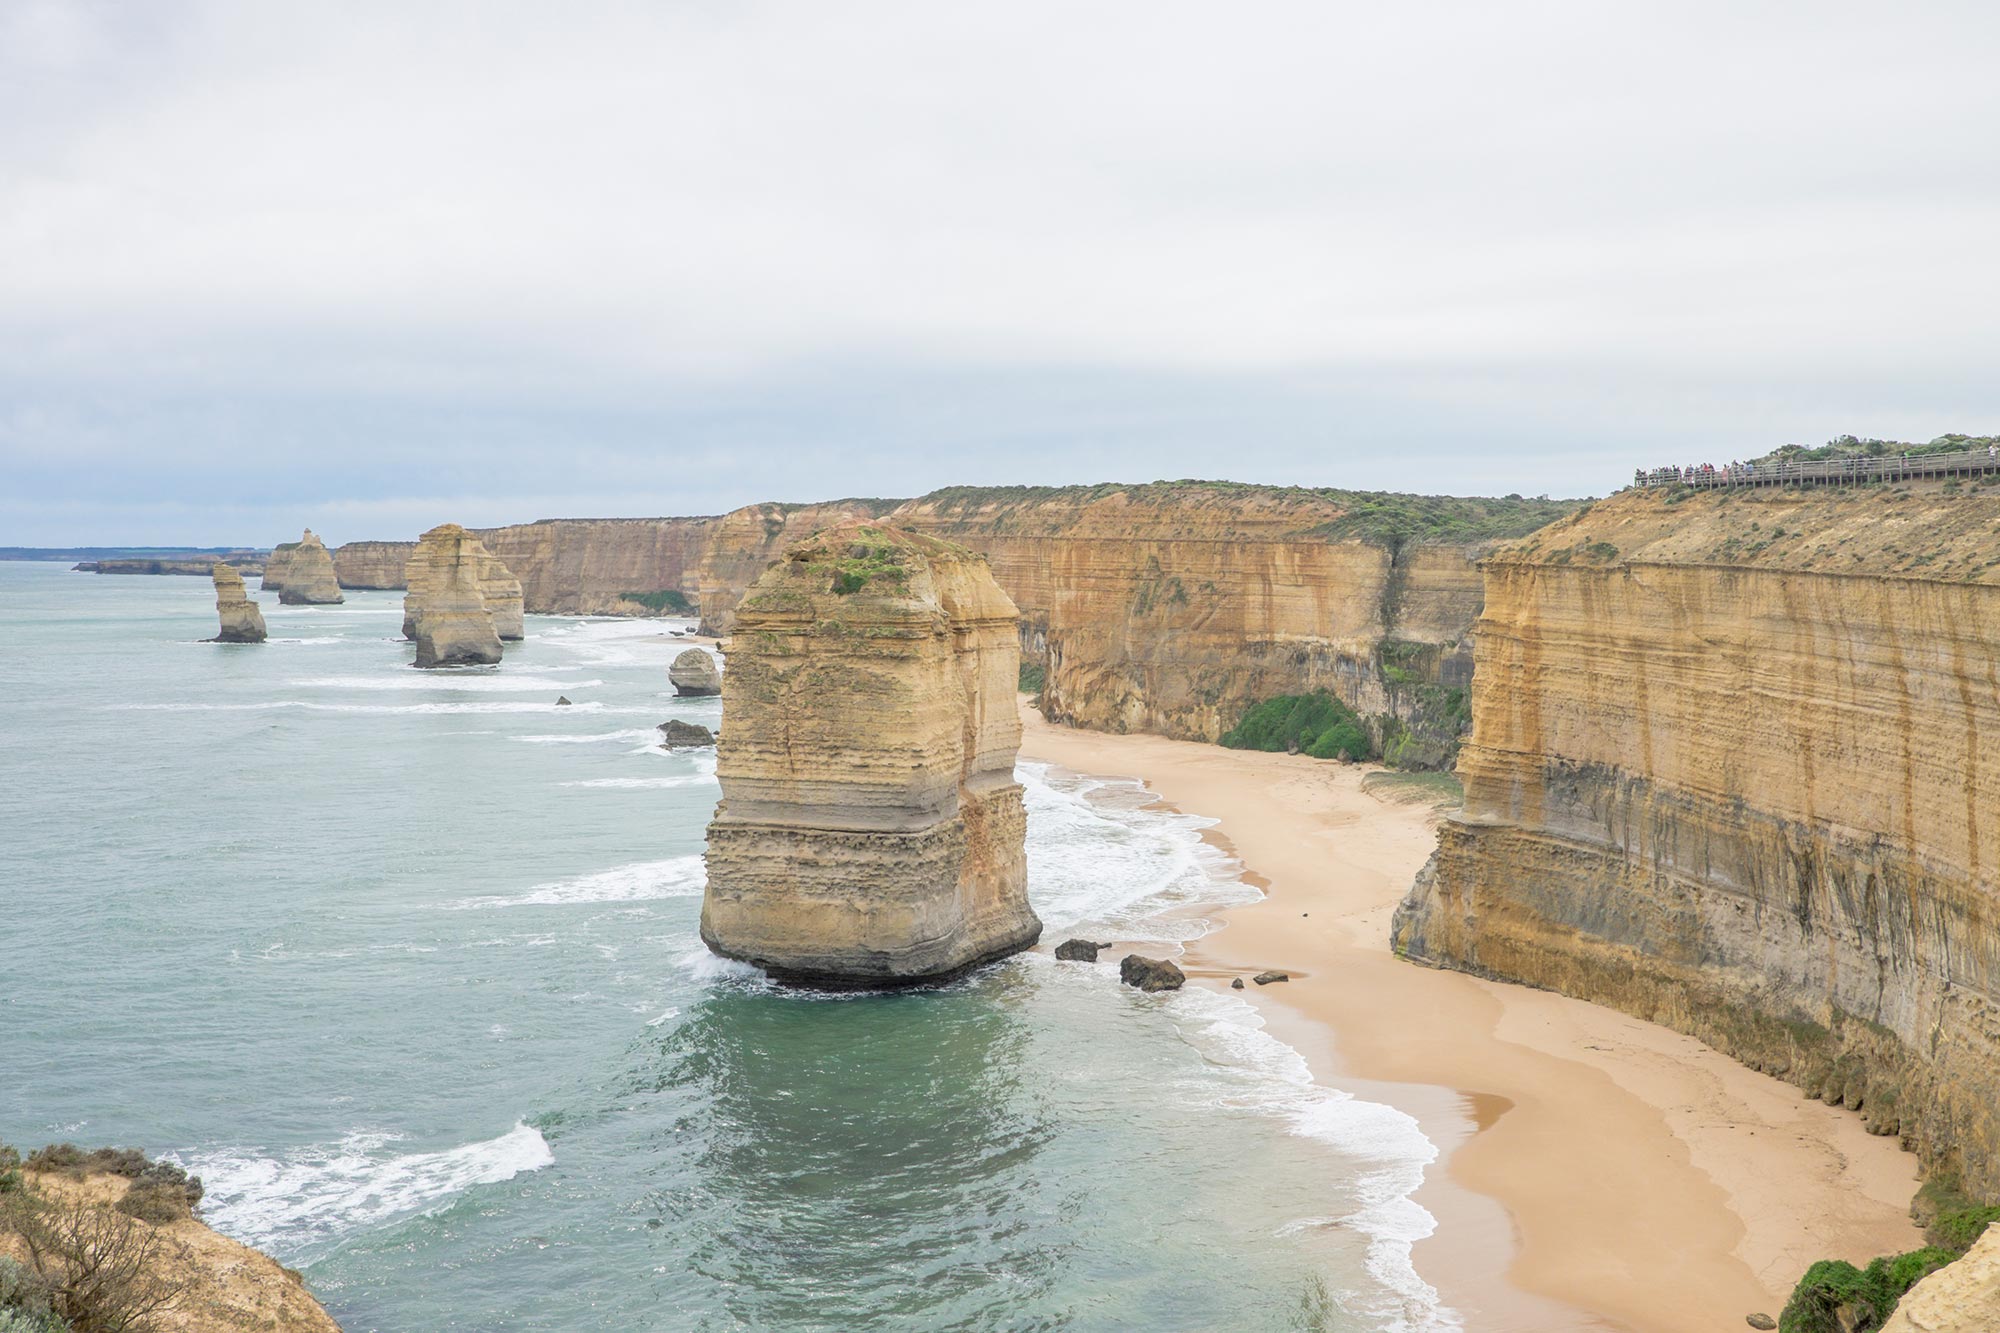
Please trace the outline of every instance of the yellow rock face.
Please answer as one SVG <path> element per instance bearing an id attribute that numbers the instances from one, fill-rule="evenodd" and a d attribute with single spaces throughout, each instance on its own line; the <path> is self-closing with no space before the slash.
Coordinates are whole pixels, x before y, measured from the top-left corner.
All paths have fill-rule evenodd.
<path id="1" fill-rule="evenodd" d="M 260 643 L 266 641 L 267 631 L 260 609 L 247 595 L 242 573 L 228 565 L 218 562 L 212 566 L 212 577 L 216 594 L 220 628 L 216 642 L 235 643 Z"/>
<path id="2" fill-rule="evenodd" d="M 1021 730 L 1015 706 L 1018 613 L 978 556 L 949 544 L 863 522 L 839 526 L 795 548 L 762 576 L 738 606 L 723 687 L 724 728 L 717 753 L 723 798 L 709 832 L 702 937 L 716 952 L 757 963 L 783 979 L 833 986 L 872 986 L 936 980 L 1035 943 L 1041 928 L 1026 899 L 1023 795 L 1012 774 Z"/>
<path id="3" fill-rule="evenodd" d="M 1864 1115 L 1877 1132 L 1899 1134 L 1932 1164 L 1960 1170 L 1972 1193 L 2000 1197 L 2000 793 L 2000 597 L 1989 562 L 2000 555 L 2000 501 L 1988 496 L 1868 492 L 1696 496 L 1674 505 L 1656 493 L 1625 493 L 1496 555 L 1485 568 L 1486 604 L 1475 634 L 1474 731 L 1459 763 L 1467 800 L 1395 923 L 1398 948 L 1420 958 L 1558 989 L 1672 1025 Z"/>
<path id="4" fill-rule="evenodd" d="M 408 541 L 362 541 L 343 544 L 332 552 L 338 581 L 343 589 L 391 590 L 406 588 L 406 566 L 416 544 Z"/>
<path id="5" fill-rule="evenodd" d="M 484 579 L 490 559 L 478 540 L 457 524 L 443 524 L 425 532 L 410 560 L 410 590 L 405 599 L 405 630 L 417 643 L 416 665 L 421 668 L 498 663 L 503 650 L 493 613 L 484 596 Z"/>
<path id="6" fill-rule="evenodd" d="M 1991 1227 L 1964 1257 L 1923 1279 L 1903 1297 L 1882 1329 L 1882 1333 L 1991 1333 L 2000 1327 L 2000 1227 Z"/>
<path id="7" fill-rule="evenodd" d="M 331 555 L 318 537 L 308 528 L 299 543 L 289 551 L 289 556 L 281 575 L 280 604 L 338 604 L 344 601 Z"/>

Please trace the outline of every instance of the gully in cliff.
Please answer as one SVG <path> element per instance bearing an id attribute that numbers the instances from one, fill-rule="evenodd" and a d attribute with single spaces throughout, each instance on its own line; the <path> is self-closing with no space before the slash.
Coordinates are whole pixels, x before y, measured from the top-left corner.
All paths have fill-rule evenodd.
<path id="1" fill-rule="evenodd" d="M 949 543 L 865 522 L 850 522 L 807 540 L 766 571 L 735 611 L 729 671 L 722 676 L 725 728 L 717 760 L 723 797 L 709 831 L 701 935 L 714 952 L 758 964 L 782 980 L 836 988 L 935 982 L 1034 944 L 1042 927 L 1027 902 L 1022 790 L 1012 777 L 1021 728 L 1014 700 L 1018 671 L 1018 612 L 979 556 Z"/>
<path id="2" fill-rule="evenodd" d="M 266 627 L 258 605 L 248 597 L 243 575 L 232 566 L 218 562 L 211 568 L 221 629 L 212 642 L 225 643 L 263 643 L 267 636 Z"/>

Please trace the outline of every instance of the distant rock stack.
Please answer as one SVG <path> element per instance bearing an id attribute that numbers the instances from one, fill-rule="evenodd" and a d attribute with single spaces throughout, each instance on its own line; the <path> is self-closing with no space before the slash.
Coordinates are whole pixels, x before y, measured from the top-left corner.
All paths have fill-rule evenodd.
<path id="1" fill-rule="evenodd" d="M 247 596 L 245 581 L 241 573 L 232 566 L 218 562 L 211 569 L 221 630 L 212 642 L 225 643 L 261 643 L 267 639 L 266 627 L 258 605 Z"/>
<path id="2" fill-rule="evenodd" d="M 430 533 L 426 533 L 425 538 L 417 542 L 405 566 L 405 593 L 402 636 L 413 641 L 417 638 L 417 622 L 420 609 L 429 592 Z M 448 528 L 455 529 L 462 533 L 463 529 L 454 524 L 447 524 L 431 531 L 438 534 Z"/>
<path id="3" fill-rule="evenodd" d="M 709 830 L 701 937 L 718 954 L 753 962 L 782 980 L 833 987 L 870 987 L 936 981 L 1034 944 L 1042 929 L 1026 898 L 1023 791 L 1012 776 L 1021 730 L 1016 704 L 1019 613 L 977 555 L 945 542 L 866 522 L 848 522 L 796 546 L 764 573 L 735 611 L 717 769 L 724 796 Z"/>
<path id="4" fill-rule="evenodd" d="M 299 542 L 277 544 L 265 562 L 261 576 L 260 591 L 281 593 L 294 553 L 298 550 Z"/>
<path id="5" fill-rule="evenodd" d="M 332 556 L 322 542 L 310 529 L 306 529 L 300 542 L 291 550 L 279 587 L 279 601 L 285 605 L 314 604 L 338 604 L 344 602 Z"/>
<path id="6" fill-rule="evenodd" d="M 678 697 L 712 697 L 722 693 L 722 679 L 713 656 L 699 648 L 689 648 L 678 655 L 670 665 L 668 675 Z"/>
<path id="7" fill-rule="evenodd" d="M 433 594 L 432 570 L 434 554 L 447 545 L 456 545 L 476 572 L 475 581 L 481 600 L 494 624 L 495 634 L 503 641 L 521 641 L 524 637 L 524 606 L 521 584 L 498 558 L 488 551 L 477 536 L 457 524 L 442 524 L 426 533 L 410 553 L 404 572 L 406 592 L 402 631 L 405 638 L 416 640 L 422 610 Z"/>
<path id="8" fill-rule="evenodd" d="M 425 533 L 411 561 L 412 585 L 405 604 L 405 618 L 417 645 L 416 665 L 421 668 L 498 663 L 502 656 L 501 642 L 482 591 L 482 574 L 488 557 L 476 539 L 457 524 L 444 524 Z"/>

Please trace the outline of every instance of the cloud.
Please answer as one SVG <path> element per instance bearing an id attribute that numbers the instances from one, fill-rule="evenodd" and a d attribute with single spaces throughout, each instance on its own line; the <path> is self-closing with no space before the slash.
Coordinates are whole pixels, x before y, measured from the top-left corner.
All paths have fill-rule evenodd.
<path id="1" fill-rule="evenodd" d="M 1999 344 L 2000 88 L 1989 76 L 2000 20 L 1989 7 L 1468 5 L 742 3 L 424 6 L 164 2 L 154 6 L 0 3 L 0 480 L 14 495 L 86 503 L 112 459 L 140 491 L 222 485 L 247 452 L 268 522 L 329 502 L 392 505 L 398 493 L 534 507 L 579 496 L 703 502 L 900 488 L 950 461 L 965 480 L 1210 473 L 1421 489 L 1585 490 L 1617 484 L 1641 447 L 1734 454 L 1850 428 L 1905 435 L 1993 424 L 1990 349 Z"/>

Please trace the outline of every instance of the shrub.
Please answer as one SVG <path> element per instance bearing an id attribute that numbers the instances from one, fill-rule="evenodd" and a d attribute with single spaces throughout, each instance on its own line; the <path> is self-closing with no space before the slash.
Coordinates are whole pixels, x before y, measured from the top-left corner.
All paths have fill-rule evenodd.
<path id="1" fill-rule="evenodd" d="M 157 1316 L 180 1305 L 190 1283 L 161 1275 L 161 1265 L 180 1248 L 163 1233 L 111 1209 L 75 1200 L 47 1200 L 18 1194 L 9 1201 L 4 1222 L 17 1235 L 27 1255 L 27 1268 L 46 1292 L 48 1307 L 76 1333 L 150 1333 L 158 1327 Z"/>
<path id="2" fill-rule="evenodd" d="M 1282 696 L 1254 705 L 1220 741 L 1225 747 L 1273 752 L 1302 751 L 1319 758 L 1343 757 L 1362 760 L 1373 756 L 1373 747 L 1367 730 L 1353 710 L 1330 694 L 1320 692 L 1308 695 Z"/>
<path id="3" fill-rule="evenodd" d="M 128 1189 L 125 1195 L 116 1205 L 119 1211 L 153 1224 L 164 1224 L 189 1218 L 205 1193 L 200 1177 L 190 1177 L 184 1169 L 174 1163 L 162 1161 L 149 1164 Z"/>
<path id="4" fill-rule="evenodd" d="M 682 615 L 692 615 L 695 610 L 694 604 L 684 593 L 674 589 L 662 589 L 648 592 L 624 592 L 618 595 L 624 600 L 634 602 L 656 612 L 665 612 Z"/>
<path id="5" fill-rule="evenodd" d="M 1024 693 L 1039 695 L 1046 686 L 1046 669 L 1041 665 L 1024 662 L 1019 666 L 1018 679 L 1018 689 Z"/>
<path id="6" fill-rule="evenodd" d="M 1980 1238 L 1989 1226 L 2000 1220 L 2000 1206 L 1992 1207 L 1970 1207 L 1940 1213 L 1927 1229 L 1927 1238 L 1937 1245 L 1960 1252 L 1970 1249 Z"/>
<path id="7" fill-rule="evenodd" d="M 1779 1317 L 1779 1333 L 1841 1333 L 1847 1328 L 1876 1329 L 1892 1313 L 1903 1294 L 1924 1276 L 1958 1257 L 1953 1251 L 1928 1247 L 1902 1255 L 1876 1258 L 1864 1270 L 1837 1259 L 1818 1262 L 1808 1269 Z M 1860 1317 L 1859 1322 L 1842 1323 L 1842 1309 Z"/>
<path id="8" fill-rule="evenodd" d="M 79 1178 L 92 1173 L 108 1173 L 136 1180 L 152 1163 L 139 1149 L 105 1147 L 86 1152 L 69 1143 L 47 1145 L 29 1156 L 25 1164 L 29 1170 L 65 1173 Z"/>

